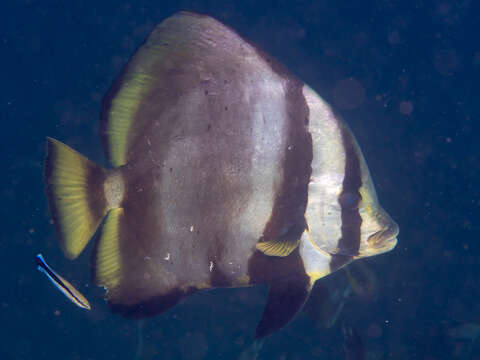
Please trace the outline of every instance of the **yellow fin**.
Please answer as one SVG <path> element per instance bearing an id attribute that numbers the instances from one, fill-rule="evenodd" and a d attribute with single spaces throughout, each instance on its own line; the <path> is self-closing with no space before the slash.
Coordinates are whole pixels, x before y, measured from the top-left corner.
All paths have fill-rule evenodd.
<path id="1" fill-rule="evenodd" d="M 106 212 L 106 208 L 102 185 L 107 172 L 101 167 L 95 164 L 79 153 L 66 145 L 52 138 L 47 138 L 47 153 L 44 166 L 44 173 L 46 189 L 52 218 L 55 224 L 63 252 L 70 259 L 76 258 L 83 250 L 94 234 Z"/>
<path id="2" fill-rule="evenodd" d="M 132 134 L 132 126 L 134 122 L 141 122 L 143 118 L 136 116 L 139 110 L 142 102 L 151 90 L 160 75 L 155 67 L 158 63 L 165 55 L 165 39 L 163 39 L 159 30 L 155 29 L 148 37 L 146 43 L 141 46 L 134 55 L 124 69 L 123 74 L 109 91 L 104 101 L 101 119 L 101 131 L 110 161 L 115 168 L 126 164 L 128 160 L 127 156 L 130 145 L 135 139 L 136 134 Z"/>
<path id="3" fill-rule="evenodd" d="M 123 208 L 117 208 L 109 211 L 105 220 L 100 237 L 98 240 L 98 246 L 96 252 L 95 275 L 95 281 L 98 285 L 102 285 L 109 290 L 111 290 L 117 286 L 121 279 L 121 262 L 119 241 L 121 220 L 123 216 Z"/>
<path id="4" fill-rule="evenodd" d="M 150 87 L 151 77 L 145 73 L 138 72 L 126 75 L 128 86 L 122 86 L 111 103 L 111 107 L 108 115 L 109 121 L 106 130 L 108 140 L 110 160 L 112 164 L 116 167 L 124 165 L 127 161 L 128 137 L 131 126 L 142 99 L 147 91 Z"/>
<path id="5" fill-rule="evenodd" d="M 261 241 L 256 244 L 256 248 L 263 253 L 268 256 L 272 256 L 285 257 L 289 255 L 292 251 L 296 249 L 299 243 L 300 239 L 296 240 L 286 240 L 282 239 L 280 240 L 274 239 L 276 240 Z"/>

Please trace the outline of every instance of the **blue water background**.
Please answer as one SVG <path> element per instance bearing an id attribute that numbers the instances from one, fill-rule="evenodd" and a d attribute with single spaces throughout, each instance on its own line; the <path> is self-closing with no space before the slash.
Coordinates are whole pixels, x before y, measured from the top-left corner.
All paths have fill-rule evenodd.
<path id="1" fill-rule="evenodd" d="M 367 160 L 382 205 L 400 225 L 399 245 L 393 252 L 370 259 L 367 263 L 376 273 L 381 284 L 376 302 L 363 302 L 351 297 L 334 328 L 321 330 L 302 312 L 293 323 L 267 340 L 259 359 L 343 359 L 341 322 L 348 319 L 363 337 L 367 350 L 381 359 L 480 359 L 477 345 L 445 340 L 445 329 L 463 322 L 480 322 L 479 231 L 480 189 L 479 112 L 480 33 L 478 4 L 470 0 L 394 1 L 204 1 L 32 1 L 6 1 L 0 13 L 0 69 L 1 157 L 2 161 L 0 222 L 0 263 L 3 285 L 0 294 L 0 359 L 134 359 L 137 343 L 138 323 L 110 314 L 102 298 L 103 290 L 94 286 L 90 279 L 89 261 L 91 246 L 74 262 L 65 259 L 58 248 L 43 189 L 42 170 L 46 135 L 60 139 L 97 162 L 106 164 L 97 130 L 101 99 L 127 60 L 157 22 L 182 9 L 211 14 L 277 58 L 339 110 L 356 135 Z M 146 322 L 143 329 L 143 359 L 235 359 L 250 340 L 262 312 L 267 292 L 266 287 L 245 289 L 217 290 L 196 294 L 167 313 Z M 94 310 L 86 312 L 67 302 L 34 267 L 34 255 L 41 251 L 55 268 L 74 283 L 91 301 Z M 347 280 L 341 270 L 325 280 L 332 287 L 344 288 Z"/>

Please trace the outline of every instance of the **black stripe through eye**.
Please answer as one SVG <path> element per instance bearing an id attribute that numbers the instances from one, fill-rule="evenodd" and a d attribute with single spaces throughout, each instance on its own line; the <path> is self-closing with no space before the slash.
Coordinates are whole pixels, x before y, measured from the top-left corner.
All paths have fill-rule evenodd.
<path id="1" fill-rule="evenodd" d="M 349 209 L 353 209 L 358 208 L 361 198 L 359 194 L 350 192 L 346 192 L 341 194 L 338 201 L 342 208 Z"/>
<path id="2" fill-rule="evenodd" d="M 340 267 L 352 261 L 352 257 L 359 254 L 361 235 L 360 231 L 362 222 L 362 219 L 359 213 L 359 205 L 361 200 L 361 196 L 359 191 L 362 185 L 362 178 L 361 159 L 356 147 L 355 141 L 349 129 L 345 127 L 342 130 L 342 136 L 345 153 L 345 171 L 342 185 L 343 190 L 338 199 L 341 209 L 341 237 L 338 242 L 337 247 L 337 253 L 333 255 L 330 265 L 331 270 L 334 271 Z"/>

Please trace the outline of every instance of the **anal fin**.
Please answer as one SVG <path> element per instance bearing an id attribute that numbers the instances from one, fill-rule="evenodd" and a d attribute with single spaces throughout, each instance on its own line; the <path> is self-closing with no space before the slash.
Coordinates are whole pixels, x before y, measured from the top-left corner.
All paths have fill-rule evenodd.
<path id="1" fill-rule="evenodd" d="M 296 275 L 271 283 L 268 295 L 267 303 L 261 320 L 258 325 L 256 331 L 256 339 L 265 337 L 269 335 L 288 324 L 302 307 L 306 301 L 310 292 L 310 278 L 306 275 Z"/>
<path id="2" fill-rule="evenodd" d="M 195 291 L 193 288 L 187 289 L 180 289 L 176 288 L 167 294 L 151 298 L 140 303 L 131 305 L 127 305 L 119 304 L 109 301 L 108 304 L 112 312 L 119 313 L 123 316 L 129 318 L 142 318 L 151 317 L 165 312 L 173 307 L 187 296 L 191 294 Z"/>
<path id="3" fill-rule="evenodd" d="M 119 241 L 120 243 L 120 230 L 121 222 L 124 212 L 123 208 L 117 208 L 109 211 L 106 217 L 98 242 L 95 257 L 94 279 L 96 283 L 103 286 L 111 291 L 119 285 L 121 278 L 121 258 Z"/>

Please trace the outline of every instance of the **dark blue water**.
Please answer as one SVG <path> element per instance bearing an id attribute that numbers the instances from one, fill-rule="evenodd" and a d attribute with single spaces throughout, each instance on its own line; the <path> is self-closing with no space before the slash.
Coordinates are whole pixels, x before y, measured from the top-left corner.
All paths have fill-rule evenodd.
<path id="1" fill-rule="evenodd" d="M 85 1 L 30 1 L 9 1 L 0 11 L 0 69 L 1 156 L 2 162 L 0 219 L 2 224 L 0 247 L 3 286 L 0 295 L 0 359 L 135 359 L 139 324 L 110 314 L 102 298 L 102 291 L 90 282 L 89 257 L 91 246 L 74 263 L 64 258 L 57 244 L 43 189 L 42 170 L 46 135 L 60 139 L 99 163 L 106 164 L 98 134 L 98 117 L 102 98 L 123 65 L 156 23 L 183 8 L 213 15 L 280 60 L 339 109 L 357 137 L 369 165 L 381 203 L 401 227 L 399 242 L 395 251 L 366 261 L 378 278 L 379 288 L 376 300 L 366 301 L 350 296 L 336 324 L 328 329 L 319 328 L 304 312 L 291 325 L 266 340 L 259 359 L 343 359 L 341 323 L 347 319 L 359 332 L 372 359 L 479 359 L 478 343 L 451 338 L 448 330 L 465 323 L 480 323 L 480 241 L 480 201 L 479 102 L 480 44 L 479 7 L 474 1 L 347 1 L 338 3 L 331 1 L 219 1 Z M 196 294 L 175 309 L 144 323 L 142 359 L 234 359 L 245 348 L 261 315 L 267 288 L 249 289 L 218 290 Z M 41 251 L 55 268 L 74 282 L 91 301 L 94 310 L 87 312 L 75 307 L 50 286 L 34 266 L 34 255 Z M 324 281 L 333 288 L 346 286 L 345 274 L 341 270 Z"/>

